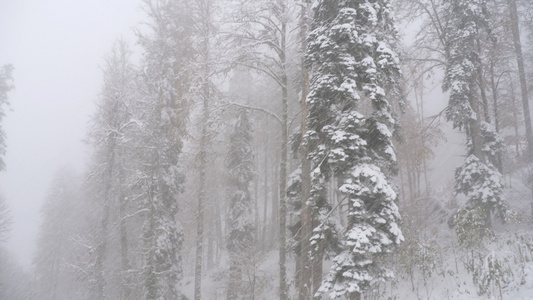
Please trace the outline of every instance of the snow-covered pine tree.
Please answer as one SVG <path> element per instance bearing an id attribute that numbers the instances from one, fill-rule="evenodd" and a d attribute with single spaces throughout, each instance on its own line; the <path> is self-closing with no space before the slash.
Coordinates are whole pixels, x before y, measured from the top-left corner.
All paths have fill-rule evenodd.
<path id="1" fill-rule="evenodd" d="M 138 127 L 137 123 L 133 121 L 131 107 L 135 99 L 136 91 L 135 81 L 136 71 L 129 61 L 130 52 L 127 45 L 124 41 L 117 41 L 111 52 L 106 58 L 103 87 L 96 111 L 90 123 L 89 142 L 93 148 L 92 164 L 88 182 L 92 190 L 93 201 L 101 208 L 99 212 L 100 221 L 94 234 L 95 238 L 96 250 L 92 253 L 94 257 L 94 277 L 91 281 L 95 284 L 93 291 L 93 298 L 98 299 L 110 298 L 110 293 L 106 292 L 107 282 L 113 277 L 122 278 L 120 287 L 114 291 L 121 293 L 124 299 L 130 298 L 130 292 L 124 275 L 130 267 L 127 249 L 127 240 L 125 222 L 123 218 L 126 194 L 124 183 L 127 155 L 131 147 L 130 137 L 131 127 Z M 119 223 L 121 265 L 112 265 L 112 270 L 122 270 L 121 274 L 113 274 L 106 265 L 107 259 L 115 253 L 109 253 L 110 249 L 119 248 L 114 245 L 108 246 L 108 237 L 112 230 L 111 223 Z M 118 214 L 111 213 L 118 210 Z M 114 289 L 113 283 L 110 289 Z"/>
<path id="2" fill-rule="evenodd" d="M 8 92 L 13 89 L 12 80 L 13 82 L 12 73 L 13 69 L 12 65 L 5 65 L 0 68 L 0 171 L 4 170 L 5 166 L 4 162 L 3 157 L 6 153 L 6 138 L 5 133 L 3 129 L 2 122 L 5 115 L 4 107 L 9 104 L 8 97 Z"/>
<path id="3" fill-rule="evenodd" d="M 334 259 L 331 269 L 318 293 L 329 293 L 334 299 L 345 295 L 351 299 L 359 299 L 362 292 L 373 283 L 391 277 L 393 273 L 377 263 L 376 257 L 389 252 L 404 239 L 398 225 L 400 217 L 396 202 L 397 196 L 386 174 L 395 169 L 396 161 L 392 140 L 392 132 L 396 125 L 389 102 L 390 97 L 401 101 L 398 81 L 400 74 L 398 58 L 393 50 L 397 36 L 393 20 L 390 1 L 336 0 L 320 0 L 315 6 L 315 15 L 309 40 L 307 60 L 312 69 L 311 89 L 308 99 L 309 109 L 309 128 L 306 138 L 311 150 L 310 155 L 313 161 L 313 192 L 316 196 L 322 189 L 320 183 L 332 176 L 338 177 L 339 191 L 348 202 L 348 224 L 342 230 L 341 249 Z M 358 106 L 372 107 L 371 114 L 366 116 L 358 111 Z M 314 236 L 322 236 L 319 226 L 314 232 Z"/>
<path id="4" fill-rule="evenodd" d="M 446 47 L 447 59 L 443 89 L 450 92 L 449 102 L 446 111 L 447 120 L 454 122 L 452 126 L 465 129 L 467 138 L 467 157 L 464 164 L 456 170 L 455 179 L 455 193 L 463 193 L 467 198 L 467 203 L 463 209 L 482 209 L 486 216 L 484 227 L 491 227 L 491 212 L 496 212 L 504 219 L 507 211 L 507 205 L 503 195 L 502 175 L 495 166 L 496 154 L 503 150 L 503 141 L 494 131 L 491 125 L 482 120 L 482 113 L 480 105 L 480 90 L 478 89 L 481 76 L 481 40 L 493 38 L 486 1 L 482 0 L 454 0 L 449 2 L 446 18 L 449 22 L 446 30 L 447 40 Z"/>
<path id="5" fill-rule="evenodd" d="M 182 228 L 175 218 L 178 211 L 178 196 L 183 191 L 184 177 L 180 157 L 186 132 L 186 125 L 190 109 L 188 100 L 191 86 L 191 67 L 194 57 L 190 36 L 192 25 L 187 1 L 177 0 L 145 0 L 145 9 L 149 18 L 149 31 L 139 36 L 141 45 L 144 49 L 143 68 L 141 87 L 143 99 L 138 103 L 137 110 L 142 127 L 137 138 L 136 156 L 133 160 L 138 161 L 135 182 L 138 192 L 136 199 L 140 201 L 140 207 L 145 213 L 145 220 L 143 228 L 143 267 L 141 271 L 144 284 L 144 299 L 181 299 L 182 295 L 179 290 L 179 282 L 182 277 L 182 259 L 180 254 L 183 238 Z"/>
<path id="6" fill-rule="evenodd" d="M 33 260 L 34 274 L 33 291 L 39 299 L 48 300 L 85 299 L 87 291 L 80 279 L 88 279 L 77 275 L 77 270 L 82 268 L 85 262 L 77 261 L 76 252 L 77 245 L 73 242 L 79 233 L 82 217 L 81 211 L 83 195 L 80 182 L 80 177 L 71 168 L 63 167 L 56 172 L 41 210 L 41 223 L 37 239 L 35 256 Z"/>
<path id="7" fill-rule="evenodd" d="M 253 245 L 254 223 L 253 204 L 250 193 L 249 188 L 254 175 L 254 161 L 252 145 L 252 125 L 245 110 L 241 110 L 238 114 L 232 127 L 232 131 L 230 135 L 228 155 L 226 159 L 228 170 L 228 195 L 230 204 L 228 216 L 229 232 L 227 246 L 230 258 L 230 275 L 227 295 L 227 299 L 240 299 L 244 297 L 244 286 L 242 276 L 244 268 L 249 267 L 253 254 Z"/>
<path id="8" fill-rule="evenodd" d="M 4 197 L 0 193 L 0 243 L 7 241 L 9 232 L 10 232 L 12 223 L 12 217 L 11 212 Z"/>

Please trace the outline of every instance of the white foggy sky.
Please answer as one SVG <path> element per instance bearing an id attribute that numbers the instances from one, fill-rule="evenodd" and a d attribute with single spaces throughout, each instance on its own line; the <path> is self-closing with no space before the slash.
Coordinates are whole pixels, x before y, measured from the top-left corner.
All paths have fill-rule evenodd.
<path id="1" fill-rule="evenodd" d="M 120 37 L 130 41 L 134 40 L 132 29 L 142 17 L 138 0 L 0 0 L 0 65 L 10 63 L 14 65 L 15 90 L 9 94 L 13 111 L 7 113 L 4 123 L 7 136 L 8 152 L 6 158 L 7 170 L 0 173 L 0 192 L 5 197 L 14 217 L 15 223 L 7 246 L 25 268 L 30 268 L 40 216 L 40 210 L 53 174 L 61 165 L 70 165 L 80 170 L 88 153 L 82 141 L 86 133 L 86 124 L 93 110 L 93 105 L 98 95 L 102 79 L 100 67 L 103 63 L 103 56 L 109 52 L 114 41 Z"/>

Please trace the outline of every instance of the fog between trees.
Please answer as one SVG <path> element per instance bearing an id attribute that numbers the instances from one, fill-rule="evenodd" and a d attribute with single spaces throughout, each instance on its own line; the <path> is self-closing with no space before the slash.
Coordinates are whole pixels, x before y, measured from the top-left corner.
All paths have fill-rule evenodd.
<path id="1" fill-rule="evenodd" d="M 37 247 L 31 270 L 23 273 L 7 252 L 0 251 L 0 299 L 17 299 L 519 299 L 533 293 L 532 180 L 533 139 L 528 96 L 531 80 L 531 3 L 512 0 L 414 0 L 342 1 L 144 0 L 141 5 L 146 18 L 135 30 L 136 44 L 119 39 L 103 59 L 101 88 L 84 138 L 91 154 L 84 170 L 58 167 L 43 205 Z M 12 65 L 0 69 L 0 129 L 13 85 Z M 9 209 L 0 196 L 0 242 L 6 241 L 11 222 Z M 436 104 L 435 89 L 448 104 L 439 114 L 427 114 Z M 0 130 L 0 171 L 8 143 Z"/>

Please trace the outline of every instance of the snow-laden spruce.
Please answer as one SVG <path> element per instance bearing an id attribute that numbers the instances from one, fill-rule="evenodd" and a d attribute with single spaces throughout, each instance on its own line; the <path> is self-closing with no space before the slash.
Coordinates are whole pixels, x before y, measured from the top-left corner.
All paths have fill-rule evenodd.
<path id="1" fill-rule="evenodd" d="M 443 89 L 450 92 L 449 103 L 446 112 L 447 119 L 453 122 L 453 126 L 465 129 L 467 140 L 467 157 L 463 165 L 456 170 L 455 179 L 455 194 L 461 193 L 466 196 L 467 202 L 463 209 L 469 210 L 476 209 L 481 209 L 486 215 L 484 227 L 491 227 L 491 213 L 496 212 L 504 221 L 508 206 L 503 195 L 502 175 L 496 167 L 498 154 L 504 149 L 503 141 L 488 122 L 482 118 L 481 97 L 478 83 L 482 81 L 482 68 L 480 43 L 485 42 L 492 43 L 494 38 L 487 8 L 487 2 L 483 0 L 454 0 L 449 3 L 447 18 L 449 22 L 446 30 L 447 40 L 446 47 L 447 59 Z"/>
<path id="2" fill-rule="evenodd" d="M 145 8 L 149 17 L 149 31 L 140 37 L 140 43 L 144 51 L 141 89 L 144 97 L 138 104 L 142 126 L 137 138 L 139 143 L 136 153 L 135 161 L 139 162 L 136 170 L 137 176 L 135 184 L 138 189 L 137 197 L 146 213 L 143 228 L 143 267 L 141 271 L 144 284 L 143 299 L 180 299 L 181 295 L 178 284 L 183 275 L 181 252 L 183 233 L 181 226 L 175 218 L 179 208 L 179 194 L 183 191 L 184 178 L 181 159 L 183 140 L 186 135 L 186 123 L 188 118 L 191 76 L 191 66 L 193 58 L 192 44 L 189 33 L 193 25 L 189 16 L 187 1 L 175 0 L 145 0 Z"/>
<path id="3" fill-rule="evenodd" d="M 243 271 L 250 266 L 253 255 L 253 243 L 254 225 L 253 204 L 249 189 L 254 173 L 254 160 L 252 146 L 252 126 L 245 110 L 241 110 L 235 119 L 230 136 L 228 154 L 226 159 L 228 170 L 228 195 L 230 203 L 228 219 L 229 231 L 228 243 L 227 247 L 229 252 L 230 260 L 230 275 L 227 295 L 227 299 L 240 299 L 240 295 L 249 295 L 245 289 L 248 285 L 243 282 Z"/>
<path id="4" fill-rule="evenodd" d="M 392 138 L 396 123 L 389 100 L 401 100 L 399 86 L 400 71 L 398 58 L 394 50 L 397 37 L 389 1 L 347 1 L 322 0 L 317 2 L 314 8 L 315 17 L 308 40 L 307 62 L 312 68 L 311 90 L 308 99 L 310 118 L 306 139 L 310 146 L 314 169 L 312 173 L 314 186 L 310 204 L 316 204 L 323 187 L 317 185 L 331 177 L 336 177 L 339 184 L 338 189 L 344 201 L 348 201 L 348 225 L 341 230 L 340 248 L 335 256 L 331 269 L 319 291 L 335 298 L 343 296 L 356 300 L 371 284 L 391 277 L 392 273 L 378 263 L 377 257 L 390 251 L 402 241 L 403 237 L 398 225 L 400 218 L 397 205 L 397 195 L 387 175 L 396 170 L 396 159 Z M 314 232 L 314 237 L 326 236 L 319 231 L 325 226 L 318 226 Z M 372 112 L 366 116 L 363 111 Z"/>

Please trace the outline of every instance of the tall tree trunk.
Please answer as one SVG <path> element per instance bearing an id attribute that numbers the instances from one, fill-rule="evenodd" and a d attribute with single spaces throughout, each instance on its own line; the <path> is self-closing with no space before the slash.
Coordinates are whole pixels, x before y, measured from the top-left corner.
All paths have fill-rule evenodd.
<path id="1" fill-rule="evenodd" d="M 479 64 L 477 68 L 478 86 L 480 90 L 480 93 L 483 106 L 484 117 L 484 121 L 488 123 L 491 123 L 490 113 L 488 100 L 485 89 L 485 80 L 483 75 L 483 71 L 482 64 Z M 479 38 L 475 40 L 478 48 L 478 53 L 482 53 L 482 51 Z"/>
<path id="2" fill-rule="evenodd" d="M 269 243 L 269 249 L 274 249 L 271 245 L 275 245 L 275 241 L 279 241 L 279 229 L 280 223 L 279 219 L 280 207 L 280 163 L 280 156 L 278 152 L 276 152 L 276 157 L 274 158 L 274 162 L 272 166 L 272 191 L 271 195 L 272 199 L 271 208 L 271 217 Z"/>
<path id="3" fill-rule="evenodd" d="M 98 245 L 96 249 L 96 259 L 95 263 L 96 279 L 96 288 L 95 295 L 96 299 L 105 299 L 105 295 L 106 281 L 104 269 L 104 264 L 106 256 L 107 246 L 108 223 L 109 223 L 111 204 L 111 192 L 113 180 L 113 169 L 115 162 L 115 133 L 111 133 L 110 137 L 107 152 L 108 157 L 106 162 L 107 168 L 104 180 L 105 180 L 103 200 L 102 215 L 98 238 Z"/>
<path id="4" fill-rule="evenodd" d="M 310 250 L 310 240 L 312 232 L 310 216 L 310 211 L 307 202 L 311 195 L 311 163 L 308 158 L 309 152 L 308 144 L 304 142 L 301 147 L 301 220 L 300 243 L 300 262 L 298 288 L 299 292 L 298 299 L 303 300 L 311 299 L 311 280 L 312 272 L 311 265 L 308 254 Z M 305 56 L 302 55 L 301 67 L 302 73 L 302 85 L 301 96 L 302 118 L 301 127 L 302 139 L 307 132 L 307 121 L 308 117 L 307 96 L 309 92 L 309 73 L 305 63 Z M 307 40 L 308 22 L 307 15 L 309 2 L 305 1 L 301 7 L 300 25 L 301 51 L 304 52 L 307 47 Z"/>
<path id="5" fill-rule="evenodd" d="M 210 57 L 210 31 L 211 3 L 208 1 L 199 1 L 202 30 L 203 40 L 203 63 L 204 63 L 202 83 L 202 124 L 200 141 L 199 160 L 200 165 L 199 180 L 199 195 L 198 200 L 197 223 L 196 252 L 195 277 L 195 285 L 194 300 L 201 300 L 201 286 L 202 278 L 203 256 L 204 228 L 204 221 L 206 194 L 206 179 L 207 157 L 208 129 L 210 92 L 210 81 L 209 83 L 210 69 L 209 63 Z"/>
<path id="6" fill-rule="evenodd" d="M 206 177 L 205 173 L 206 165 L 206 149 L 205 124 L 202 130 L 202 136 L 200 142 L 200 150 L 199 157 L 200 161 L 199 184 L 199 195 L 198 200 L 197 219 L 196 253 L 195 276 L 195 287 L 194 300 L 201 300 L 201 286 L 202 276 L 203 254 L 204 219 L 204 205 L 206 196 L 205 191 L 205 185 Z M 204 98 L 204 102 L 206 101 Z"/>
<path id="7" fill-rule="evenodd" d="M 497 85 L 498 85 L 495 79 L 494 63 L 494 59 L 492 56 L 490 60 L 491 85 L 493 100 L 494 122 L 495 130 L 498 135 L 500 131 L 499 124 L 498 101 L 498 89 Z M 503 173 L 503 169 L 501 153 L 497 153 L 497 167 L 500 173 Z"/>
<path id="8" fill-rule="evenodd" d="M 405 182 L 404 174 L 403 170 L 405 170 L 405 166 L 403 162 L 404 160 L 400 158 L 398 160 L 398 167 L 400 171 L 398 172 L 400 180 L 400 186 L 401 196 L 402 194 L 405 198 L 406 193 L 405 188 L 406 183 Z M 400 152 L 398 156 L 400 157 L 401 153 Z"/>
<path id="9" fill-rule="evenodd" d="M 475 119 L 471 119 L 469 123 L 470 131 L 470 136 L 472 143 L 472 149 L 473 155 L 477 157 L 481 162 L 486 163 L 487 158 L 484 155 L 482 151 L 483 145 L 483 139 L 481 133 L 481 121 L 479 116 L 480 114 L 479 100 L 475 96 L 471 96 L 469 100 L 472 109 L 478 117 Z M 491 228 L 491 220 L 490 209 L 484 209 L 485 215 L 485 228 Z"/>
<path id="10" fill-rule="evenodd" d="M 476 119 L 470 119 L 469 124 L 470 137 L 472 142 L 472 149 L 473 153 L 480 161 L 485 162 L 482 150 L 483 145 L 482 134 L 481 136 L 480 118 L 479 116 L 480 110 L 478 98 L 473 95 L 472 94 L 469 98 L 470 105 L 475 114 L 478 116 Z"/>
<path id="11" fill-rule="evenodd" d="M 98 244 L 96 248 L 96 259 L 95 263 L 96 279 L 96 288 L 95 295 L 96 299 L 105 299 L 105 294 L 106 282 L 104 268 L 104 263 L 106 255 L 107 247 L 107 237 L 108 227 L 110 212 L 110 205 L 107 200 L 107 196 L 105 200 L 103 207 L 103 213 L 99 230 L 98 239 L 99 237 Z"/>
<path id="12" fill-rule="evenodd" d="M 269 140 L 268 132 L 265 132 L 265 136 L 266 142 L 265 140 L 264 159 L 264 174 L 263 191 L 264 195 L 263 212 L 263 224 L 262 237 L 261 241 L 263 249 L 267 249 L 267 239 L 268 241 L 267 231 L 269 226 L 268 217 L 268 206 L 269 202 L 268 200 L 269 180 L 269 176 L 268 172 L 269 168 L 268 151 Z M 266 128 L 266 120 L 264 120 L 264 128 Z"/>
<path id="13" fill-rule="evenodd" d="M 211 235 L 212 231 L 213 230 L 211 226 L 208 226 L 207 243 L 207 269 L 210 269 L 214 264 L 214 239 Z"/>
<path id="14" fill-rule="evenodd" d="M 258 176 L 254 176 L 254 188 L 255 196 L 253 200 L 254 204 L 254 214 L 255 218 L 254 223 L 254 245 L 257 246 L 257 241 L 259 241 L 260 237 L 260 231 L 261 233 L 260 226 L 259 205 L 259 183 L 260 177 Z M 256 162 L 255 165 L 259 167 L 259 158 L 257 154 L 256 158 Z"/>
<path id="15" fill-rule="evenodd" d="M 517 61 L 520 82 L 522 99 L 524 118 L 525 125 L 526 131 L 526 138 L 528 145 L 528 159 L 533 158 L 533 132 L 531 123 L 531 119 L 529 106 L 527 85 L 521 44 L 519 26 L 519 22 L 517 10 L 516 0 L 508 0 L 508 4 L 510 12 L 510 19 L 514 45 Z"/>
<path id="16" fill-rule="evenodd" d="M 411 199 L 415 199 L 415 192 L 413 174 L 411 164 L 412 164 L 411 159 L 407 158 L 406 161 L 407 178 L 409 187 L 410 197 Z"/>
<path id="17" fill-rule="evenodd" d="M 424 112 L 424 78 L 425 77 L 421 76 L 417 78 L 420 80 L 419 95 L 419 105 L 418 114 L 419 122 L 424 126 L 425 115 Z M 429 197 L 431 189 L 431 186 L 428 174 L 428 169 L 427 158 L 423 156 L 422 160 L 422 164 L 423 172 L 425 187 L 425 197 Z M 424 138 L 423 142 L 425 143 L 426 141 Z"/>
<path id="18" fill-rule="evenodd" d="M 128 278 L 128 273 L 130 269 L 130 264 L 128 250 L 127 230 L 126 226 L 125 213 L 125 197 L 121 196 L 119 201 L 119 209 L 120 219 L 119 223 L 120 239 L 120 246 L 122 274 L 122 287 L 123 299 L 126 300 L 131 299 L 131 293 L 130 282 Z"/>
<path id="19" fill-rule="evenodd" d="M 516 97 L 514 87 L 512 80 L 510 80 L 510 91 L 513 110 L 513 124 L 515 135 L 515 145 L 516 157 L 518 158 L 520 155 L 520 149 L 519 142 L 520 138 L 519 131 L 518 118 L 518 114 L 515 104 L 516 106 Z"/>
<path id="20" fill-rule="evenodd" d="M 496 77 L 494 67 L 494 60 L 495 59 L 491 58 L 490 64 L 490 68 L 491 76 L 490 74 L 493 103 L 494 123 L 495 129 L 498 134 L 500 132 L 499 123 L 498 101 L 498 84 L 496 81 Z"/>
<path id="21" fill-rule="evenodd" d="M 222 220 L 222 215 L 219 202 L 218 201 L 214 201 L 215 211 L 215 228 L 216 238 L 215 253 L 216 261 L 215 259 L 215 263 L 217 266 L 220 262 L 220 250 L 222 246 L 220 246 L 224 244 L 224 241 L 226 234 L 223 233 L 222 226 L 223 221 Z"/>
<path id="22" fill-rule="evenodd" d="M 119 224 L 120 246 L 121 265 L 122 271 L 121 277 L 122 279 L 122 292 L 123 300 L 131 299 L 131 291 L 129 277 L 128 273 L 131 267 L 129 258 L 128 241 L 126 221 L 125 217 L 126 211 L 126 203 L 127 199 L 121 189 L 118 201 L 119 213 Z M 120 186 L 122 186 L 124 181 L 124 174 L 122 169 L 119 170 L 120 182 Z"/>
<path id="23" fill-rule="evenodd" d="M 147 257 L 145 264 L 145 277 L 144 281 L 146 292 L 145 298 L 148 300 L 153 300 L 157 299 L 158 288 L 157 287 L 157 280 L 155 272 L 154 249 L 156 233 L 155 232 L 155 219 L 157 218 L 156 214 L 154 194 L 154 184 L 155 170 L 152 170 L 151 178 L 153 179 L 148 190 L 148 204 L 147 202 L 148 214 L 147 223 L 143 231 L 143 239 L 145 244 L 145 248 L 144 252 Z"/>
<path id="24" fill-rule="evenodd" d="M 279 241 L 280 290 L 280 300 L 286 300 L 288 296 L 287 293 L 288 292 L 286 280 L 286 216 L 287 212 L 286 203 L 286 191 L 287 169 L 288 136 L 288 80 L 286 72 L 286 42 L 287 28 L 286 20 L 283 20 L 281 27 L 281 49 L 280 58 L 282 69 L 281 84 L 282 82 L 282 132 L 280 170 L 280 188 L 279 192 L 280 196 L 279 217 L 280 224 Z M 282 14 L 283 16 L 286 10 L 285 3 L 284 2 L 282 5 Z"/>
<path id="25" fill-rule="evenodd" d="M 53 279 L 52 282 L 53 282 L 50 295 L 51 295 L 51 299 L 55 299 L 57 298 L 59 282 L 60 267 L 60 259 L 62 255 L 61 250 L 60 248 L 57 253 L 55 253 L 51 270 L 51 275 Z"/>

